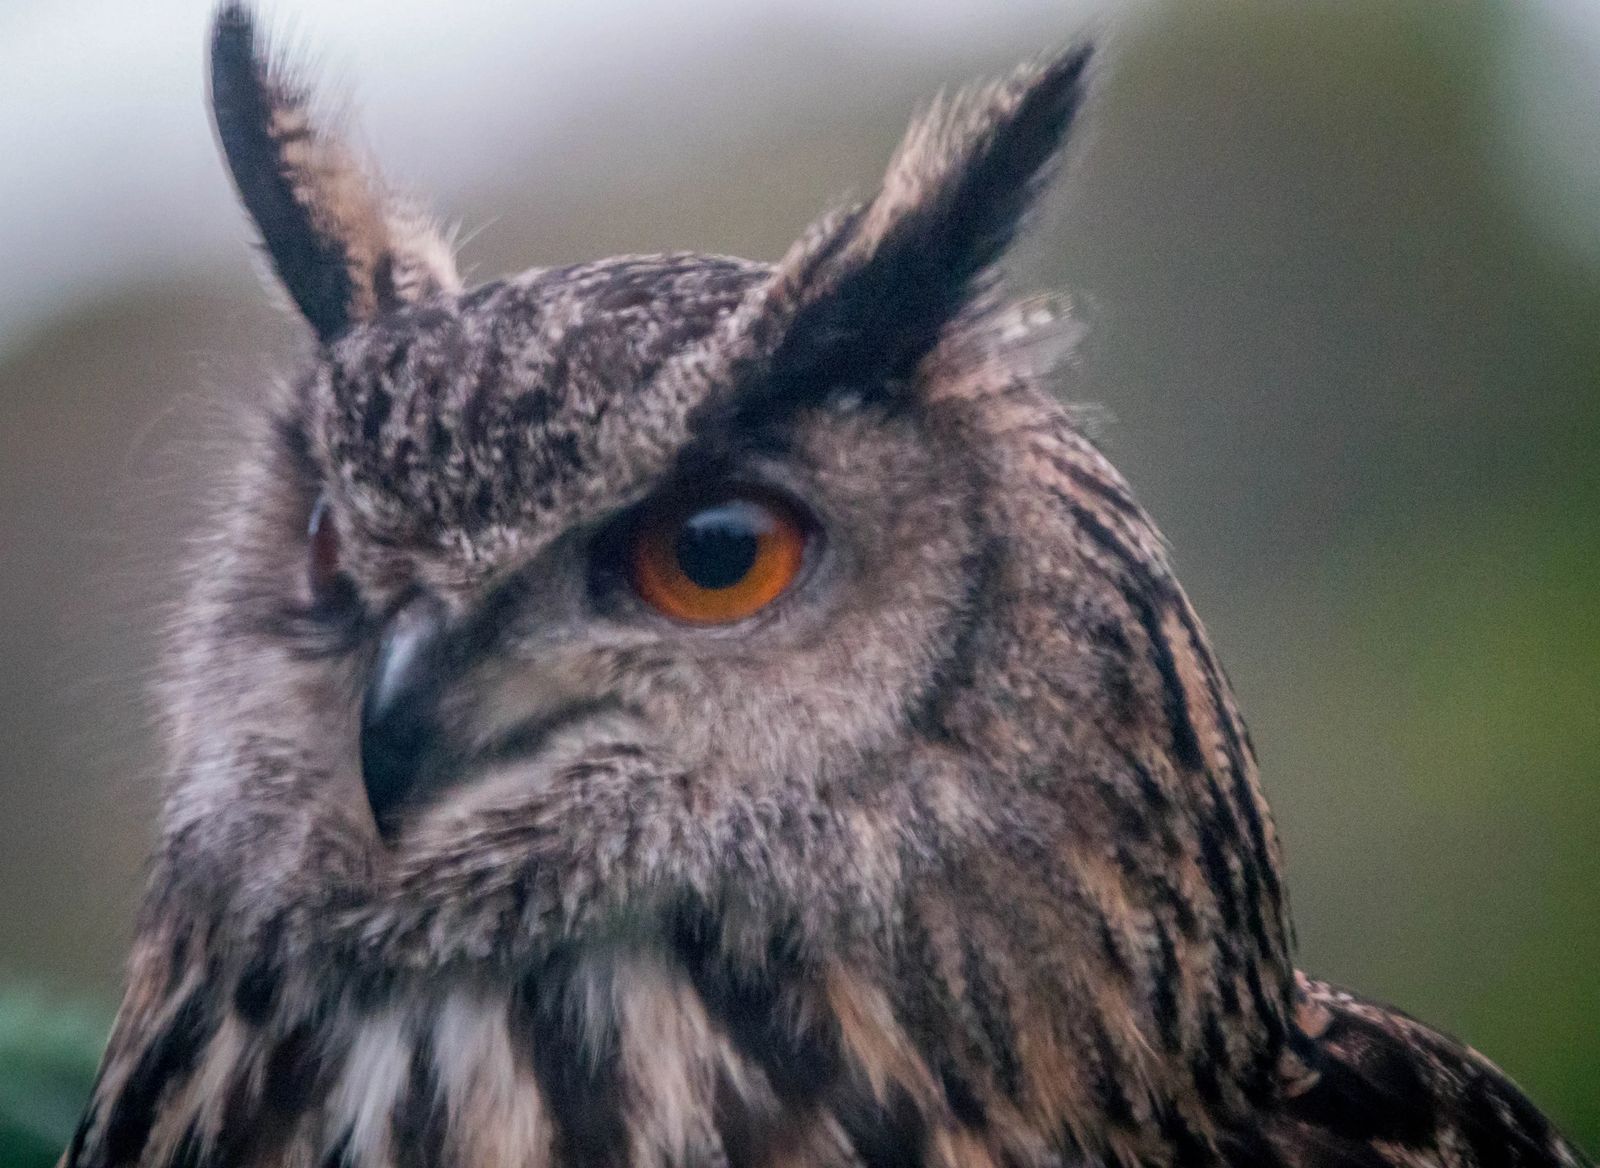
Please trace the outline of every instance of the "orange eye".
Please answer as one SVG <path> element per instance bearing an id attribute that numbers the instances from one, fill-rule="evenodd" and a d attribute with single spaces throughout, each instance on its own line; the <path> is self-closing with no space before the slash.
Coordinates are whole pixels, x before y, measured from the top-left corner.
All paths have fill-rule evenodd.
<path id="1" fill-rule="evenodd" d="M 669 617 L 690 623 L 707 625 L 733 622 L 755 614 L 782 594 L 801 569 L 807 542 L 806 526 L 794 509 L 770 498 L 750 493 L 735 493 L 721 499 L 647 513 L 634 532 L 627 556 L 634 589 L 647 603 Z"/>

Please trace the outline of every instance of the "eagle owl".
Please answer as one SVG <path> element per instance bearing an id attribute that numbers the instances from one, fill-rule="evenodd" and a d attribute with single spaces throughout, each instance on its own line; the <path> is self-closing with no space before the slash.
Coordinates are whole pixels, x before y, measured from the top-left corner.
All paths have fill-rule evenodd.
<path id="1" fill-rule="evenodd" d="M 118 1020 L 68 1168 L 599 1168 L 1253 1166 L 1352 1168 L 1581 1164 L 1580 1157 L 1489 1062 L 1411 1019 L 1296 973 L 1275 832 L 1230 688 L 1148 518 L 1119 476 L 1048 392 L 1050 342 L 1062 326 L 1041 302 L 1008 302 L 994 272 L 1081 109 L 1089 54 L 1078 49 L 933 106 L 909 131 L 875 196 L 822 218 L 774 265 L 696 254 L 621 257 L 462 287 L 446 239 L 419 211 L 392 198 L 312 116 L 304 87 L 262 47 L 246 9 L 228 4 L 214 19 L 210 91 L 220 144 L 273 268 L 317 340 L 315 361 L 267 402 L 196 559 L 167 685 L 170 776 L 161 837 Z"/>

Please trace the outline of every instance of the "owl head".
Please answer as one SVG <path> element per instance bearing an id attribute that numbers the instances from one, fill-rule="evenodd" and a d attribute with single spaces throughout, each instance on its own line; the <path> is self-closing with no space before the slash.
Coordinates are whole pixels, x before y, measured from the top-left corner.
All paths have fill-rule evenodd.
<path id="1" fill-rule="evenodd" d="M 1044 301 L 1008 302 L 996 273 L 1084 103 L 1088 51 L 1075 50 L 934 105 L 912 126 L 873 197 L 820 218 L 775 265 L 694 253 L 616 258 L 462 286 L 446 235 L 413 206 L 398 201 L 313 117 L 306 89 L 262 47 L 245 10 L 225 6 L 214 29 L 210 86 L 218 138 L 269 263 L 313 335 L 314 356 L 291 383 L 266 397 L 199 554 L 176 640 L 170 688 L 172 775 L 154 914 L 181 908 L 244 975 L 262 950 L 303 975 L 378 988 L 421 972 L 522 969 L 570 946 L 710 947 L 747 972 L 782 961 L 878 970 L 890 986 L 899 962 L 945 967 L 941 937 L 999 955 L 1017 984 L 1052 986 L 1052 1028 L 1094 1018 L 1105 1059 L 1193 1046 L 1230 1082 L 1280 1028 L 1290 973 L 1274 842 L 1243 729 L 1197 620 L 1169 573 L 1161 541 L 1119 477 L 1051 395 L 1045 351 L 1064 327 Z M 1250 1025 L 1221 1039 L 1204 1018 L 1243 1016 Z"/>

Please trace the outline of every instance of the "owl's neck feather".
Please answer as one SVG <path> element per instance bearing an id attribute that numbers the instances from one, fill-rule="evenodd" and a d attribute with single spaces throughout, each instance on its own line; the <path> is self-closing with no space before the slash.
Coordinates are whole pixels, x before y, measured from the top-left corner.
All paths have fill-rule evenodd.
<path id="1" fill-rule="evenodd" d="M 570 946 L 517 973 L 463 969 L 331 994 L 316 970 L 273 967 L 260 952 L 230 976 L 203 978 L 193 947 L 210 947 L 202 936 L 148 933 L 135 956 L 135 988 L 113 1038 L 102 1088 L 117 1103 L 87 1132 L 86 1147 L 143 1144 L 141 1163 L 304 1163 L 339 1151 L 353 1165 L 462 1163 L 547 1166 L 633 1164 L 987 1165 L 1052 1162 L 1065 1148 L 1085 1164 L 1164 1163 L 1176 1137 L 1204 1143 L 1225 1128 L 1225 1117 L 1181 1094 L 1159 1066 L 1120 1066 L 1140 1023 L 1113 1000 L 1096 1016 L 1071 1020 L 1077 1048 L 1060 1031 L 1061 1006 L 1020 990 L 1006 949 L 983 949 L 982 918 L 962 918 L 932 890 L 911 928 L 910 964 L 883 967 L 810 958 L 778 945 L 758 967 L 722 950 L 719 923 L 701 910 L 681 907 L 664 936 Z M 170 1095 L 158 1121 L 139 1131 L 136 1082 L 152 1067 L 153 1052 L 166 1061 Z M 933 993 L 904 994 L 911 974 L 931 975 Z"/>

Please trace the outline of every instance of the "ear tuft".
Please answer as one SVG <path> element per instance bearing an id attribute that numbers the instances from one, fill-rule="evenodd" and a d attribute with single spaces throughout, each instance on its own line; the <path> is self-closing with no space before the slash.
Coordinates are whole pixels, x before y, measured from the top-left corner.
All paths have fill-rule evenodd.
<path id="1" fill-rule="evenodd" d="M 213 23 L 210 59 L 211 104 L 218 138 L 242 200 L 260 232 L 264 247 L 282 283 L 321 340 L 330 342 L 354 323 L 403 304 L 460 288 L 448 240 L 420 213 L 391 199 L 379 181 L 365 173 L 346 146 L 314 123 L 309 94 L 260 44 L 252 14 L 246 5 L 230 0 L 218 9 Z"/>
<path id="2" fill-rule="evenodd" d="M 909 129 L 890 164 L 882 188 L 857 239 L 857 245 L 871 253 L 887 247 L 923 247 L 945 260 L 947 278 L 954 284 L 967 283 L 998 260 L 1009 247 L 1024 216 L 1046 179 L 1081 105 L 1090 50 L 1081 46 L 1042 66 L 1026 67 L 1003 82 L 962 92 L 952 100 L 939 100 Z"/>
<path id="3" fill-rule="evenodd" d="M 1091 49 L 1080 46 L 1040 66 L 1026 67 L 1007 80 L 937 101 L 910 129 L 893 157 L 880 192 L 867 205 L 810 234 L 781 265 L 771 287 L 790 322 L 772 362 L 789 385 L 797 379 L 815 384 L 905 377 L 934 346 L 947 323 L 983 288 L 986 276 L 1010 246 L 1062 148 L 1084 99 Z"/>

